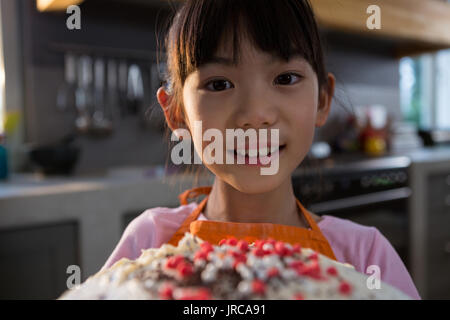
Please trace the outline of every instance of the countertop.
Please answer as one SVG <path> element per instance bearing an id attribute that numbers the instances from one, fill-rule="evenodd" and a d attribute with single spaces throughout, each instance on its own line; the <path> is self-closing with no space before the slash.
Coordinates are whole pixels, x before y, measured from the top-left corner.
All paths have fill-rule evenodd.
<path id="1" fill-rule="evenodd" d="M 147 209 L 162 206 L 172 207 L 179 204 L 178 194 L 190 187 L 196 182 L 195 176 L 174 172 L 167 175 L 163 167 L 138 168 L 113 168 L 104 176 L 65 177 L 55 177 L 49 178 L 34 174 L 13 174 L 9 181 L 0 183 L 0 231 L 8 232 L 42 226 L 49 226 L 67 222 L 76 223 L 78 230 L 82 273 L 84 278 L 98 271 L 109 256 L 122 235 L 126 216 L 135 216 L 143 212 Z M 199 177 L 199 184 L 211 184 L 210 177 Z"/>
<path id="2" fill-rule="evenodd" d="M 8 199 L 32 196 L 39 196 L 53 194 L 58 194 L 102 190 L 136 184 L 145 183 L 151 181 L 172 181 L 169 183 L 176 183 L 177 179 L 184 176 L 177 174 L 182 171 L 175 168 L 164 169 L 164 166 L 154 166 L 150 167 L 129 167 L 113 168 L 107 171 L 105 175 L 91 176 L 63 176 L 47 177 L 39 174 L 25 173 L 13 173 L 7 181 L 0 182 L 0 201 Z M 346 170 L 350 167 L 356 171 L 358 168 L 365 169 L 372 166 L 378 166 L 397 165 L 404 166 L 409 160 L 412 164 L 427 163 L 432 163 L 444 161 L 450 161 L 450 146 L 440 146 L 424 148 L 401 152 L 392 152 L 382 156 L 370 157 L 360 154 L 345 154 L 337 155 L 327 159 L 318 161 L 319 166 L 325 170 Z"/>

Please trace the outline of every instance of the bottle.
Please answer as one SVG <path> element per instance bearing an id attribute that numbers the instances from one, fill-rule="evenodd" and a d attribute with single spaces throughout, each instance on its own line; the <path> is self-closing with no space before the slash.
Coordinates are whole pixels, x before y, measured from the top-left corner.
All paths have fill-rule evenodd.
<path id="1" fill-rule="evenodd" d="M 5 144 L 5 135 L 0 133 L 0 181 L 2 180 L 6 180 L 8 177 L 8 155 L 7 150 Z"/>
<path id="2" fill-rule="evenodd" d="M 365 126 L 361 132 L 360 137 L 361 145 L 365 153 L 372 156 L 380 156 L 384 154 L 387 150 L 387 113 L 384 106 L 378 105 L 369 106 L 366 110 L 367 112 L 367 121 Z"/>

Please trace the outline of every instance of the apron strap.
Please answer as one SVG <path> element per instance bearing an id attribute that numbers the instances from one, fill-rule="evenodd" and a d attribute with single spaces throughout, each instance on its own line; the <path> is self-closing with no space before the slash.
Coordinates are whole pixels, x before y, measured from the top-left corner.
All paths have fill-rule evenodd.
<path id="1" fill-rule="evenodd" d="M 181 205 L 187 205 L 188 203 L 188 199 L 194 198 L 199 196 L 200 195 L 207 195 L 211 192 L 212 186 L 200 186 L 202 187 L 198 187 L 186 190 L 178 196 Z"/>
<path id="2" fill-rule="evenodd" d="M 181 226 L 179 227 L 175 233 L 168 242 L 170 244 L 176 246 L 178 243 L 183 237 L 185 233 L 190 231 L 190 227 L 191 223 L 192 222 L 196 221 L 198 217 L 203 210 L 205 206 L 209 196 L 207 195 L 198 205 L 188 216 L 183 222 Z"/>
<path id="3" fill-rule="evenodd" d="M 305 208 L 304 207 L 298 199 L 296 199 L 296 201 L 301 210 L 303 215 L 306 219 L 312 230 L 317 231 L 321 233 L 321 231 L 314 219 L 312 217 L 308 210 Z"/>

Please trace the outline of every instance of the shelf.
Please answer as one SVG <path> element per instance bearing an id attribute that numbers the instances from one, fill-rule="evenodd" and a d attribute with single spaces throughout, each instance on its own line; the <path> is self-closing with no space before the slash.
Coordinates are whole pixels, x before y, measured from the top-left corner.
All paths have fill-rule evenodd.
<path id="1" fill-rule="evenodd" d="M 71 5 L 77 5 L 84 1 L 85 0 L 37 0 L 36 3 L 37 8 L 40 12 L 55 11 L 64 11 Z"/>
<path id="2" fill-rule="evenodd" d="M 153 63 L 159 60 L 163 60 L 165 53 L 163 52 L 140 50 L 134 49 L 116 48 L 82 44 L 53 43 L 50 43 L 49 48 L 52 51 L 64 53 L 69 53 L 82 55 L 87 54 L 85 55 L 102 56 L 111 58 L 124 59 L 130 59 L 144 61 Z"/>
<path id="3" fill-rule="evenodd" d="M 318 22 L 321 27 L 334 30 L 359 34 L 369 38 L 383 38 L 392 40 L 398 43 L 396 51 L 396 56 L 402 56 L 436 50 L 450 48 L 450 3 L 434 0 L 425 1 L 421 0 L 338 0 L 310 0 Z M 365 12 L 371 4 L 377 4 L 381 10 L 381 29 L 369 30 L 365 24 L 369 15 Z"/>

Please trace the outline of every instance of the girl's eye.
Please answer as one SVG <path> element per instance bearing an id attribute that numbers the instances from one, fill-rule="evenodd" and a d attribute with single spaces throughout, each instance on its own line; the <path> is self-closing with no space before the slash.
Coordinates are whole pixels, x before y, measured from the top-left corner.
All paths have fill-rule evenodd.
<path id="1" fill-rule="evenodd" d="M 280 84 L 285 85 L 286 85 L 297 83 L 295 82 L 293 83 L 292 83 L 293 79 L 298 78 L 300 79 L 297 82 L 303 77 L 299 75 L 294 73 L 284 73 L 276 78 L 280 80 Z"/>
<path id="2" fill-rule="evenodd" d="M 219 80 L 214 80 L 209 82 L 206 86 L 209 89 L 213 91 L 221 91 L 225 90 L 227 86 L 226 83 L 230 83 L 229 81 L 221 79 L 217 79 Z M 231 86 L 232 88 L 232 85 Z"/>

